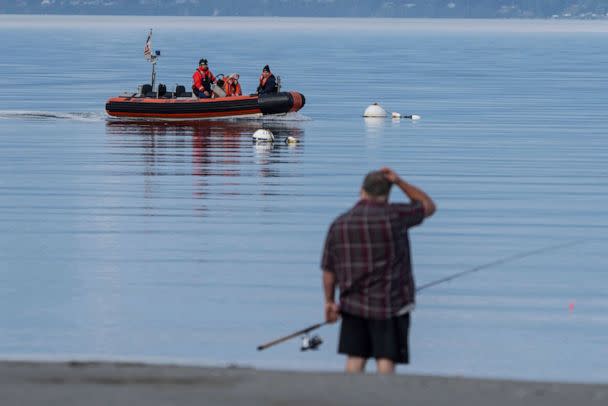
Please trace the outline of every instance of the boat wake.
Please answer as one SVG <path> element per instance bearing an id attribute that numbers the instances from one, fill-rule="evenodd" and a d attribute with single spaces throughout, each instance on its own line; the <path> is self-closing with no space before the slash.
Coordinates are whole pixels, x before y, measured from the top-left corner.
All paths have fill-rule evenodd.
<path id="1" fill-rule="evenodd" d="M 0 119 L 11 120 L 65 120 L 87 122 L 99 122 L 105 120 L 105 114 L 93 112 L 58 112 L 36 111 L 3 110 L 0 110 Z"/>
<path id="2" fill-rule="evenodd" d="M 215 123 L 219 122 L 228 123 L 274 123 L 278 124 L 285 123 L 285 124 L 312 121 L 310 117 L 303 115 L 298 112 L 291 112 L 293 113 L 266 115 L 252 115 L 232 117 L 220 117 L 204 119 L 165 119 L 140 117 L 120 117 L 102 116 L 106 122 L 113 123 L 150 123 L 148 124 L 161 123 L 167 125 L 178 123 Z M 0 118 L 2 118 L 2 113 L 0 110 Z"/>
<path id="3" fill-rule="evenodd" d="M 298 112 L 290 112 L 292 113 L 280 114 L 267 115 L 256 117 L 236 117 L 230 118 L 230 120 L 239 121 L 245 121 L 268 122 L 297 122 L 312 121 L 312 118 L 306 116 Z"/>
<path id="4" fill-rule="evenodd" d="M 312 121 L 312 118 L 309 117 L 302 114 L 298 112 L 291 112 L 293 113 L 288 113 L 284 115 L 275 115 L 263 116 L 262 119 L 264 121 Z"/>

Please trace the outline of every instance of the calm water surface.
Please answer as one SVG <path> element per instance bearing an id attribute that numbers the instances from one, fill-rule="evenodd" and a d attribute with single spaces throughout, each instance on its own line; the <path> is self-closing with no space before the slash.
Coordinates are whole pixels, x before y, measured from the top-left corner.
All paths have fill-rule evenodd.
<path id="1" fill-rule="evenodd" d="M 220 365 L 235 363 L 266 368 L 341 370 L 344 359 L 335 354 L 337 327 L 326 327 L 320 331 L 326 342 L 318 353 L 300 353 L 297 340 L 258 354 L 255 345 L 322 320 L 319 256 L 329 222 L 355 202 L 362 177 L 368 171 L 387 164 L 428 192 L 438 203 L 439 213 L 412 234 L 416 278 L 420 284 L 525 251 L 578 240 L 583 243 L 502 264 L 420 293 L 411 333 L 412 363 L 401 372 L 577 381 L 608 380 L 608 275 L 606 271 L 608 216 L 608 91 L 608 28 L 605 23 L 571 23 L 469 22 L 455 26 L 442 21 L 324 20 L 275 20 L 241 20 L 97 18 L 83 22 L 76 17 L 0 17 L 0 319 L 0 356 L 6 358 L 94 358 L 158 360 Z M 154 47 L 162 50 L 158 79 L 170 87 L 178 83 L 188 86 L 198 58 L 207 57 L 215 74 L 239 71 L 246 92 L 254 91 L 260 68 L 268 62 L 286 87 L 306 94 L 308 104 L 299 114 L 273 120 L 162 124 L 117 123 L 107 120 L 102 110 L 106 99 L 148 81 L 150 67 L 141 55 L 148 27 L 155 27 Z M 422 115 L 422 121 L 362 120 L 361 112 L 375 100 L 391 111 Z M 253 145 L 250 134 L 261 127 L 270 128 L 279 138 L 298 137 L 300 144 Z"/>

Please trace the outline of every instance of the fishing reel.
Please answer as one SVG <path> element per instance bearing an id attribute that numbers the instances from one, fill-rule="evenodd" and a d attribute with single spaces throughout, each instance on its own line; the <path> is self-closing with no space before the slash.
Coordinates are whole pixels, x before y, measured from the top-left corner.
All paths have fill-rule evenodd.
<path id="1" fill-rule="evenodd" d="M 300 350 L 303 351 L 314 350 L 318 350 L 318 349 L 323 342 L 322 338 L 318 335 L 314 335 L 311 337 L 305 334 L 302 338 L 301 346 Z"/>

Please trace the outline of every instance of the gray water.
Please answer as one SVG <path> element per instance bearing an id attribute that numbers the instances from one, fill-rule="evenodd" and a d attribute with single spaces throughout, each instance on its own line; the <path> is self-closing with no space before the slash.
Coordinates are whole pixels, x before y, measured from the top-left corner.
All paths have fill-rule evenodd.
<path id="1" fill-rule="evenodd" d="M 122 359 L 216 365 L 236 364 L 267 368 L 340 370 L 344 360 L 335 353 L 337 328 L 333 326 L 319 330 L 326 342 L 318 353 L 300 353 L 298 339 L 259 353 L 256 345 L 322 320 L 319 260 L 326 230 L 333 218 L 355 203 L 365 172 L 387 165 L 429 193 L 439 205 L 437 214 L 411 233 L 416 280 L 421 284 L 514 255 L 575 240 L 581 243 L 502 264 L 426 290 L 419 295 L 411 333 L 412 363 L 400 372 L 569 381 L 605 381 L 608 377 L 608 302 L 607 289 L 608 169 L 607 106 L 608 26 L 605 22 L 248 19 L 25 17 L 0 15 L 0 357 L 23 359 Z M 308 101 L 302 112 L 278 119 L 170 124 L 112 122 L 103 112 L 106 99 L 149 81 L 150 66 L 143 58 L 143 45 L 149 28 L 154 27 L 153 46 L 161 51 L 159 82 L 188 85 L 197 60 L 206 56 L 214 73 L 240 72 L 245 92 L 254 91 L 260 68 L 267 63 L 283 78 L 284 88 L 302 91 Z M 423 116 L 420 121 L 363 120 L 362 111 L 375 100 L 391 111 Z M 280 140 L 271 146 L 252 144 L 251 133 L 262 127 L 271 129 Z M 281 143 L 287 135 L 300 139 L 297 145 Z M 406 200 L 394 190 L 393 200 Z"/>

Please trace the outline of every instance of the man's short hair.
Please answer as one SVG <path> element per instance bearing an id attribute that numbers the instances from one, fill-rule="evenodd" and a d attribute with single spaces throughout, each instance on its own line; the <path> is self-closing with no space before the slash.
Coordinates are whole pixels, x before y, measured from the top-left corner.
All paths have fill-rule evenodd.
<path id="1" fill-rule="evenodd" d="M 385 176 L 383 172 L 379 171 L 372 171 L 367 174 L 363 182 L 362 189 L 369 195 L 375 197 L 379 197 L 388 196 L 391 188 L 392 184 Z"/>

